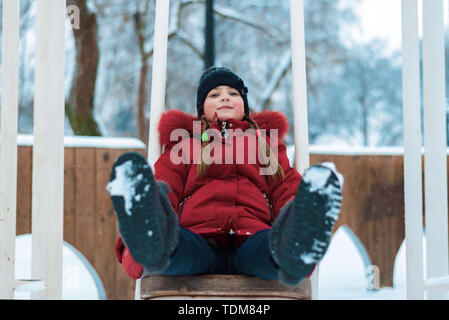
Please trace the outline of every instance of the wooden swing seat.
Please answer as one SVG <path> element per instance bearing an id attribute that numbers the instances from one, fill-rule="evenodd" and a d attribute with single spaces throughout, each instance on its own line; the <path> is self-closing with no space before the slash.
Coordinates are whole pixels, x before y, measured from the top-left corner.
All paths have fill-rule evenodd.
<path id="1" fill-rule="evenodd" d="M 199 299 L 212 299 L 216 300 L 223 299 L 274 299 L 297 300 L 311 300 L 311 283 L 310 279 L 305 279 L 297 286 L 292 287 L 286 286 L 276 280 L 263 280 L 255 277 L 240 275 L 223 275 L 215 274 L 213 275 L 183 276 L 164 276 L 158 275 L 146 276 L 141 279 L 140 296 L 141 300 L 156 300 Z"/>

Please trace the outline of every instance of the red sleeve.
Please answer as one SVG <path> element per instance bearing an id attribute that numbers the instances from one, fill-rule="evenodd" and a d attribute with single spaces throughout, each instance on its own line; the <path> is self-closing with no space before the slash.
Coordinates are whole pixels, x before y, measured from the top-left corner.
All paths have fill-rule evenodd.
<path id="1" fill-rule="evenodd" d="M 188 167 L 185 163 L 175 164 L 170 159 L 172 147 L 166 148 L 165 152 L 161 155 L 154 165 L 155 171 L 154 175 L 156 180 L 163 181 L 168 184 L 170 191 L 168 197 L 175 211 L 176 211 L 178 203 L 182 201 L 183 194 L 188 174 Z M 116 243 L 115 250 L 116 258 L 122 265 L 127 275 L 133 279 L 139 279 L 143 273 L 143 269 L 142 265 L 135 261 L 130 252 L 120 237 L 119 237 Z"/>
<path id="2" fill-rule="evenodd" d="M 122 258 L 122 263 L 124 270 L 129 277 L 135 280 L 139 279 L 142 276 L 143 272 L 143 266 L 135 261 L 132 256 L 128 248 L 125 248 Z"/>
<path id="3" fill-rule="evenodd" d="M 131 278 L 135 280 L 139 279 L 143 273 L 143 269 L 142 265 L 135 261 L 132 256 L 129 250 L 125 245 L 120 237 L 116 241 L 115 251 L 117 260 L 121 263 L 124 270 L 127 275 Z"/>
<path id="4" fill-rule="evenodd" d="M 192 162 L 186 163 L 187 161 L 184 159 L 182 163 L 176 164 L 171 158 L 172 147 L 167 147 L 164 152 L 159 158 L 154 165 L 155 171 L 155 179 L 167 183 L 170 189 L 168 197 L 171 203 L 173 208 L 176 213 L 178 204 L 183 201 L 184 190 L 189 172 L 189 164 Z M 187 142 L 191 144 L 191 141 Z"/>
<path id="5" fill-rule="evenodd" d="M 306 278 L 310 278 L 313 274 L 317 267 L 316 265 L 315 265 L 311 273 L 306 276 Z"/>
<path id="6" fill-rule="evenodd" d="M 117 260 L 121 263 L 122 263 L 122 258 L 123 252 L 125 248 L 125 246 L 121 238 L 122 237 L 119 237 L 116 242 L 115 248 L 115 252 Z"/>

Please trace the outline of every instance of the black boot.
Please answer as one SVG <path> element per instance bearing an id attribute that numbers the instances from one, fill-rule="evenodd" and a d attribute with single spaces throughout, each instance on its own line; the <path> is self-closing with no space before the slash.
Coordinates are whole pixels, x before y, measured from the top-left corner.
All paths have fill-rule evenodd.
<path id="1" fill-rule="evenodd" d="M 279 280 L 287 285 L 296 285 L 306 276 L 313 271 L 314 266 L 323 258 L 329 246 L 332 229 L 339 215 L 341 204 L 341 190 L 343 182 L 342 176 L 337 172 L 332 164 L 313 165 L 306 171 L 298 188 L 295 198 L 282 209 L 272 229 L 270 236 L 270 246 L 273 259 L 279 266 Z"/>
<path id="2" fill-rule="evenodd" d="M 170 257 L 179 242 L 179 225 L 177 217 L 172 208 L 167 196 L 169 189 L 165 183 L 155 181 L 150 167 L 144 157 L 137 153 L 125 153 L 117 159 L 113 167 L 107 189 L 109 191 L 114 208 L 117 214 L 119 231 L 124 242 L 129 249 L 134 259 L 143 265 L 149 274 L 160 273 L 169 265 Z"/>

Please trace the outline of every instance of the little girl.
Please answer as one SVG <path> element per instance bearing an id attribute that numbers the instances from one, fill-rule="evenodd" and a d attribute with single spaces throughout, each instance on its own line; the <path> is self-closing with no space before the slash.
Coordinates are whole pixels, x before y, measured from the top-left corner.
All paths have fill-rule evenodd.
<path id="1" fill-rule="evenodd" d="M 213 67 L 205 71 L 200 80 L 197 93 L 197 118 L 179 111 L 169 111 L 162 116 L 159 125 L 159 138 L 163 153 L 154 165 L 154 176 L 145 158 L 136 153 L 127 153 L 118 158 L 113 167 L 108 188 L 118 219 L 118 225 L 121 236 L 117 241 L 116 253 L 126 272 L 133 280 L 141 277 L 144 271 L 148 274 L 177 275 L 194 275 L 211 273 L 252 275 L 264 279 L 277 279 L 287 285 L 296 285 L 309 275 L 323 257 L 329 245 L 331 233 L 340 211 L 342 178 L 330 164 L 314 165 L 302 176 L 290 166 L 285 145 L 280 141 L 288 131 L 288 120 L 279 112 L 250 113 L 247 98 L 247 90 L 242 79 L 228 69 Z M 171 134 L 180 130 L 184 135 Z"/>

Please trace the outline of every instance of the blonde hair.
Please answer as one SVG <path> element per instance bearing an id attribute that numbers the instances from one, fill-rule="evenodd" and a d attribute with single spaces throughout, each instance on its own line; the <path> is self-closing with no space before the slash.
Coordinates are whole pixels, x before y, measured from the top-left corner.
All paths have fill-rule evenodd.
<path id="1" fill-rule="evenodd" d="M 255 132 L 258 143 L 258 149 L 264 159 L 264 163 L 267 163 L 266 167 L 270 168 L 269 170 L 273 171 L 271 168 L 277 168 L 276 172 L 271 172 L 271 175 L 268 175 L 269 179 L 273 181 L 277 181 L 278 179 L 283 180 L 285 176 L 285 172 L 279 164 L 278 160 L 273 154 L 264 136 L 257 134 L 259 127 L 255 121 L 249 117 L 245 115 L 243 119 L 248 122 L 250 126 Z M 210 143 L 210 139 L 205 140 L 207 141 L 202 141 L 201 150 L 198 163 L 196 177 L 200 179 L 205 177 L 209 169 L 210 165 L 203 161 L 203 151 L 206 146 Z M 204 115 L 200 119 L 202 123 L 203 132 L 210 128 L 210 121 L 208 121 Z M 206 152 L 205 155 L 207 157 L 210 155 Z"/>

